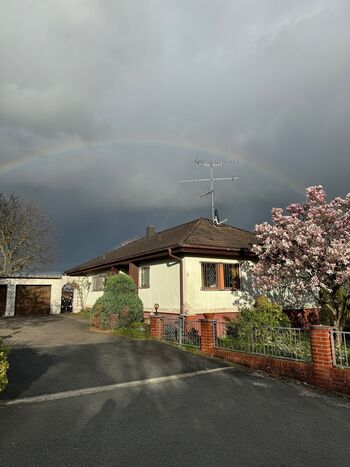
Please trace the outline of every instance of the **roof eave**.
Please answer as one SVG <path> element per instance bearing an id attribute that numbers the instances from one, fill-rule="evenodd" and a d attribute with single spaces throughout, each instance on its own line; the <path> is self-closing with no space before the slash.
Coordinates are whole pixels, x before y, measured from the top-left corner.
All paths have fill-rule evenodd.
<path id="1" fill-rule="evenodd" d="M 249 248 L 229 248 L 198 245 L 188 245 L 181 243 L 157 250 L 153 250 L 144 254 L 133 255 L 105 262 L 91 267 L 75 268 L 65 271 L 65 274 L 70 275 L 79 275 L 79 273 L 87 272 L 104 269 L 109 267 L 121 265 L 134 261 L 143 261 L 149 259 L 163 257 L 167 257 L 169 248 L 173 249 L 175 253 L 197 253 L 209 251 L 213 253 L 221 254 L 225 253 L 225 256 L 231 253 L 244 253 L 244 256 L 254 257 L 254 255 Z"/>

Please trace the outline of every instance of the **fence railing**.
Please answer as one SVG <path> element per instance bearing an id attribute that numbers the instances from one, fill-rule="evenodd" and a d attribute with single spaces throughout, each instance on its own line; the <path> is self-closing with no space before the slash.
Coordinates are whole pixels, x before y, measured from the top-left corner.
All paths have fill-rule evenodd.
<path id="1" fill-rule="evenodd" d="M 339 367 L 343 367 L 350 368 L 350 332 L 331 331 L 330 333 L 334 366 Z"/>
<path id="2" fill-rule="evenodd" d="M 167 318 L 161 318 L 161 321 L 163 325 L 163 332 L 162 332 L 164 340 L 172 342 L 178 342 L 179 334 L 179 319 L 177 318 L 165 317 Z"/>
<path id="3" fill-rule="evenodd" d="M 167 341 L 176 343 L 181 345 L 194 346 L 200 348 L 201 344 L 200 331 L 200 320 L 190 320 L 183 317 L 177 318 L 165 317 L 161 318 L 163 325 L 163 339 Z"/>
<path id="4" fill-rule="evenodd" d="M 310 331 L 298 328 L 276 327 L 256 328 L 252 327 L 244 336 L 238 333 L 230 323 L 222 322 L 213 322 L 214 342 L 215 348 L 224 349 L 275 357 L 300 361 L 311 361 L 311 344 Z"/>

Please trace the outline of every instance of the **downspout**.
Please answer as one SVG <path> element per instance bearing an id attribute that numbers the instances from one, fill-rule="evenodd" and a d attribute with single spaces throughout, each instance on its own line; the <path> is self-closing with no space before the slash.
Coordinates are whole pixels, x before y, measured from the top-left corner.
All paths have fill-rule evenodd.
<path id="1" fill-rule="evenodd" d="M 168 248 L 168 252 L 169 256 L 170 257 L 174 259 L 179 263 L 180 267 L 180 314 L 183 315 L 185 314 L 184 295 L 183 273 L 183 259 L 179 257 L 172 254 L 172 252 L 171 248 Z"/>

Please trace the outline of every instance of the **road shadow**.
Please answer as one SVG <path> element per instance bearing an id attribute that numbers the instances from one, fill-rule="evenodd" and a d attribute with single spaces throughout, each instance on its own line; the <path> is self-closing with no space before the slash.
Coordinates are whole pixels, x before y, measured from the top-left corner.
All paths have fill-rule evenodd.
<path id="1" fill-rule="evenodd" d="M 33 348 L 21 348 L 17 349 L 12 349 L 8 357 L 9 369 L 7 373 L 9 382 L 4 392 L 0 394 L 0 399 L 13 399 L 18 397 L 27 392 L 36 381 L 40 380 L 52 365 L 57 364 L 57 358 L 52 354 L 40 352 Z"/>
<path id="2" fill-rule="evenodd" d="M 9 356 L 10 368 L 8 372 L 9 384 L 6 390 L 0 398 L 4 399 L 34 396 L 98 386 L 127 382 L 191 372 L 226 366 L 225 362 L 219 362 L 200 356 L 181 351 L 168 345 L 150 341 L 135 341 L 117 338 L 115 342 L 98 343 L 92 344 L 38 348 L 31 347 L 13 348 Z"/>

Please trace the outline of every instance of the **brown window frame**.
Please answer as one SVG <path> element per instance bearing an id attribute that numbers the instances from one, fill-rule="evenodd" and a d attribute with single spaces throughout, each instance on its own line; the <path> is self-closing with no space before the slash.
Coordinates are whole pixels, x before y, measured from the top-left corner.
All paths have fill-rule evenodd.
<path id="1" fill-rule="evenodd" d="M 139 269 L 139 289 L 146 289 L 150 288 L 150 266 L 140 266 Z M 146 269 L 148 270 L 148 281 L 147 285 L 144 285 L 142 282 L 142 276 L 143 270 L 147 270 Z"/>
<path id="2" fill-rule="evenodd" d="M 207 262 L 201 262 L 201 290 L 205 291 L 209 291 L 213 290 L 215 291 L 240 290 L 240 267 L 239 263 L 224 263 L 205 261 Z M 214 264 L 216 268 L 216 287 L 211 287 L 205 286 L 204 268 L 206 264 Z M 236 287 L 231 287 L 233 286 L 227 287 L 225 285 L 225 265 L 237 267 L 238 271 L 238 275 L 236 281 Z"/>

